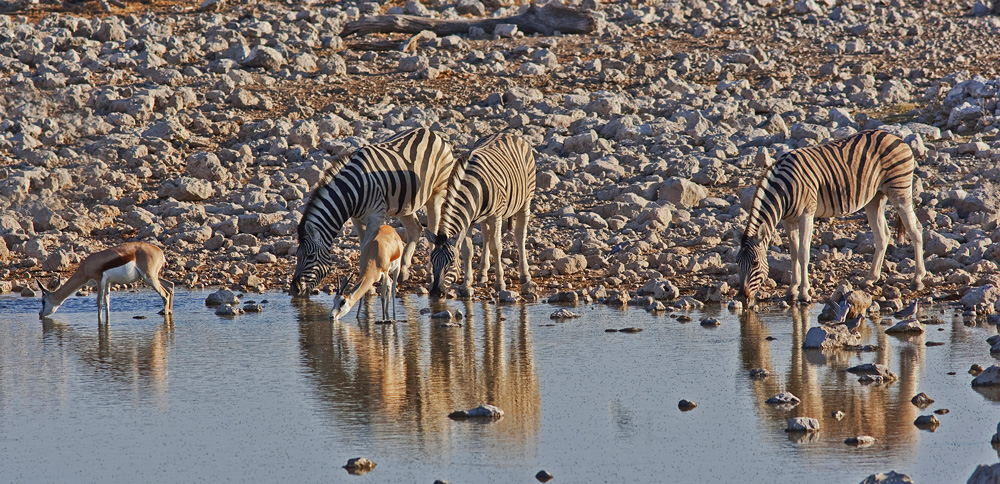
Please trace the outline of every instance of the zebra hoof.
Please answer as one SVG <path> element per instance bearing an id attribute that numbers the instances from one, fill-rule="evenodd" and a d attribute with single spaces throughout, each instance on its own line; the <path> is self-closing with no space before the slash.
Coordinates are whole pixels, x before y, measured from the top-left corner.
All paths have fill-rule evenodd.
<path id="1" fill-rule="evenodd" d="M 476 277 L 476 282 L 480 284 L 484 284 L 488 281 L 488 277 L 485 273 Z"/>

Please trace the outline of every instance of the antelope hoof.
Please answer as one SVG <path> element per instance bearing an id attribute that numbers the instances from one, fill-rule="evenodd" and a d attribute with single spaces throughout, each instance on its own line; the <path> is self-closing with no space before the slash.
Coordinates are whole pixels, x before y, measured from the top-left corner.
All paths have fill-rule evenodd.
<path id="1" fill-rule="evenodd" d="M 400 272 L 399 277 L 399 281 L 402 282 L 409 280 L 411 274 L 410 273 L 409 269 L 402 269 Z"/>
<path id="2" fill-rule="evenodd" d="M 912 284 L 914 290 L 916 291 L 920 291 L 924 290 L 925 286 L 921 280 L 914 280 Z"/>

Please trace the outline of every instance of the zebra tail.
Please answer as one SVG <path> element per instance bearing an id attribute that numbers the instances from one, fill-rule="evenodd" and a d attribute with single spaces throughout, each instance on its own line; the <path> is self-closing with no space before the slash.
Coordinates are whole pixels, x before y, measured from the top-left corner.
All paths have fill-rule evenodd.
<path id="1" fill-rule="evenodd" d="M 901 245 L 906 242 L 909 238 L 903 226 L 902 216 L 897 212 L 896 216 L 895 231 L 895 240 L 897 245 Z"/>

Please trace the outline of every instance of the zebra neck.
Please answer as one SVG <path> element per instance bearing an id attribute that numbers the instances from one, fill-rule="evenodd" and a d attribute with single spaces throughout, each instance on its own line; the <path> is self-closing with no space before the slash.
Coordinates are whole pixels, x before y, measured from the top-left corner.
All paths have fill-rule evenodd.
<path id="1" fill-rule="evenodd" d="M 749 211 L 750 215 L 744 234 L 744 241 L 753 238 L 759 238 L 761 234 L 771 234 L 784 215 L 788 197 L 788 191 L 783 184 L 775 182 L 775 174 L 772 170 L 755 191 Z"/>

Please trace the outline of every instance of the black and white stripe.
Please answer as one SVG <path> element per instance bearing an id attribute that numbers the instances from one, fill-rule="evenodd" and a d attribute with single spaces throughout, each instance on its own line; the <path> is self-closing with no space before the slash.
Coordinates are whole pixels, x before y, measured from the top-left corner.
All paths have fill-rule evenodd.
<path id="1" fill-rule="evenodd" d="M 863 207 L 875 236 L 876 249 L 866 282 L 878 281 L 890 235 L 884 213 L 886 200 L 894 206 L 913 244 L 916 264 L 914 283 L 919 289 L 925 272 L 923 258 L 921 227 L 912 208 L 912 180 L 915 163 L 910 147 L 896 136 L 881 130 L 871 130 L 816 146 L 798 149 L 781 154 L 758 185 L 749 208 L 750 214 L 746 229 L 740 238 L 740 247 L 737 258 L 740 275 L 739 295 L 753 305 L 759 290 L 768 273 L 765 244 L 768 235 L 780 220 L 786 228 L 793 263 L 792 282 L 787 294 L 800 300 L 808 300 L 810 296 L 808 269 L 814 218 L 836 216 L 853 213 Z"/>
<path id="2" fill-rule="evenodd" d="M 329 181 L 320 184 L 311 195 L 298 227 L 299 249 L 291 286 L 291 294 L 305 296 L 323 280 L 333 266 L 331 250 L 335 239 L 348 219 L 352 219 L 362 235 L 362 247 L 377 230 L 367 234 L 366 227 L 380 228 L 387 216 L 397 216 L 404 225 L 406 248 L 403 256 L 402 273 L 405 281 L 421 227 L 414 213 L 426 205 L 428 227 L 436 231 L 440 210 L 454 163 L 451 146 L 440 136 L 426 128 L 416 128 L 399 133 L 384 141 L 365 146 L 335 161 L 329 172 Z"/>
<path id="3" fill-rule="evenodd" d="M 520 280 L 524 290 L 530 282 L 525 246 L 530 207 L 536 184 L 536 167 L 532 149 L 525 141 L 511 134 L 499 133 L 479 139 L 469 152 L 456 163 L 449 185 L 438 231 L 433 236 L 434 248 L 430 256 L 433 269 L 432 295 L 438 295 L 451 281 L 451 266 L 457 258 L 457 243 L 461 243 L 465 269 L 464 289 L 471 295 L 472 289 L 472 244 L 467 232 L 474 223 L 481 223 L 484 245 L 481 261 L 479 282 L 485 282 L 490 263 L 490 251 L 496 263 L 496 290 L 501 291 L 506 289 L 501 261 L 501 227 L 504 220 L 513 219 L 513 229 L 519 252 Z"/>

